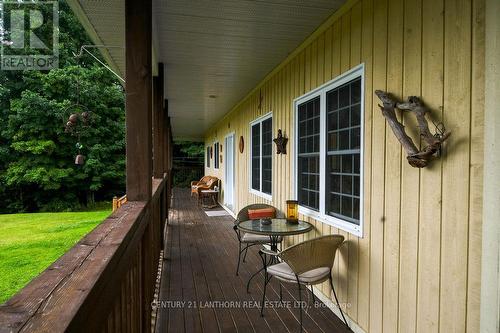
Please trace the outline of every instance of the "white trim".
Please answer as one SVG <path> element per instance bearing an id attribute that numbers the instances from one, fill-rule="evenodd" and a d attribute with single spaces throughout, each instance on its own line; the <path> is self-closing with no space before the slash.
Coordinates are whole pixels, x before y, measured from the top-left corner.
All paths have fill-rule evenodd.
<path id="1" fill-rule="evenodd" d="M 250 193 L 263 198 L 267 200 L 272 201 L 272 186 L 271 189 L 271 195 L 258 190 L 252 189 L 252 138 L 252 127 L 257 124 L 262 124 L 262 122 L 268 119 L 273 117 L 273 112 L 271 111 L 253 120 L 249 124 L 249 148 L 248 171 L 248 189 Z M 262 125 L 260 125 L 260 161 L 259 159 L 260 167 L 260 182 L 259 186 L 262 190 L 262 131 Z M 271 176 L 274 180 L 274 168 L 272 167 L 274 164 L 274 154 L 271 154 L 272 158 L 271 167 Z M 273 126 L 274 128 L 274 123 L 272 119 Z"/>
<path id="2" fill-rule="evenodd" d="M 343 323 L 343 320 L 339 310 L 336 304 L 324 294 L 321 292 L 316 292 L 319 290 L 316 288 L 312 290 L 315 290 L 314 295 L 324 303 Z M 353 332 L 358 333 L 367 333 L 359 326 L 349 317 L 345 311 L 344 312 L 344 316 L 345 316 L 350 327 Z M 308 289 L 311 290 L 311 286 L 307 286 Z"/>
<path id="3" fill-rule="evenodd" d="M 341 229 L 354 235 L 358 237 L 362 238 L 362 234 L 361 221 L 360 222 L 360 226 L 346 221 L 326 214 L 322 214 L 319 212 L 306 207 L 300 206 L 299 204 L 299 213 L 305 216 L 310 217 L 318 221 L 335 227 Z M 360 212 L 361 215 L 361 209 Z"/>
<path id="4" fill-rule="evenodd" d="M 263 198 L 269 201 L 272 201 L 272 195 L 270 195 L 266 193 L 250 188 L 249 193 L 250 193 Z"/>
<path id="5" fill-rule="evenodd" d="M 250 125 L 250 127 L 255 124 L 258 123 L 259 123 L 273 116 L 273 111 L 271 111 L 253 120 L 249 123 Z"/>
<path id="6" fill-rule="evenodd" d="M 212 166 L 210 154 L 210 151 L 211 145 L 207 145 L 205 151 L 205 168 L 210 169 Z M 208 163 L 208 167 L 207 165 Z"/>
<path id="7" fill-rule="evenodd" d="M 292 109 L 294 113 L 294 155 L 292 159 L 292 164 L 294 197 L 298 199 L 298 177 L 297 173 L 298 157 L 298 114 L 297 109 L 299 104 L 320 96 L 320 185 L 319 212 L 299 205 L 299 213 L 313 218 L 322 222 L 336 227 L 362 238 L 363 236 L 364 214 L 364 131 L 365 127 L 364 120 L 364 113 L 365 77 L 364 64 L 360 64 L 330 81 L 299 97 L 293 100 Z M 360 197 L 359 220 L 359 225 L 354 224 L 338 218 L 327 215 L 325 211 L 326 157 L 326 134 L 325 130 L 326 122 L 326 92 L 361 76 L 361 100 L 360 104 L 361 116 L 360 120 L 361 124 L 360 137 Z"/>
<path id="8" fill-rule="evenodd" d="M 219 200 L 219 205 L 227 212 L 235 219 L 237 218 L 237 215 L 227 207 Z"/>
<path id="9" fill-rule="evenodd" d="M 224 137 L 224 178 L 225 182 L 224 186 L 228 184 L 227 183 L 227 173 L 229 168 L 227 168 L 228 154 L 228 150 L 227 139 L 231 137 L 232 137 L 233 144 L 232 159 L 232 191 L 232 200 L 233 210 L 236 202 L 236 190 L 235 192 L 236 186 L 236 177 L 235 173 L 236 159 L 235 134 L 235 132 L 233 131 L 229 133 Z M 226 199 L 226 195 L 224 194 L 224 202 Z M 226 187 L 224 187 L 224 193 L 225 192 L 225 188 Z"/>

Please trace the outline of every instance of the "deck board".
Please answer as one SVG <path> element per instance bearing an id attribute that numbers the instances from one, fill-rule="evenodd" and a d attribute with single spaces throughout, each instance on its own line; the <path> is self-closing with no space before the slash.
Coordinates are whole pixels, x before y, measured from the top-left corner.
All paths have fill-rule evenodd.
<path id="1" fill-rule="evenodd" d="M 170 302 L 184 302 L 175 304 L 171 303 L 160 304 L 155 332 L 296 332 L 299 327 L 299 312 L 297 308 L 279 307 L 269 307 L 264 310 L 264 317 L 260 317 L 260 308 L 248 306 L 248 304 L 260 304 L 263 290 L 263 274 L 255 278 L 251 283 L 250 293 L 246 293 L 246 284 L 250 275 L 261 267 L 261 261 L 257 253 L 258 247 L 249 250 L 246 262 L 241 264 L 239 277 L 235 275 L 238 244 L 233 229 L 233 218 L 229 216 L 209 217 L 197 205 L 195 200 L 189 197 L 189 191 L 177 188 L 174 192 L 167 233 L 167 238 L 159 300 Z M 304 332 L 348 332 L 341 321 L 328 308 L 312 307 L 304 312 Z M 283 300 L 292 302 L 298 299 L 296 284 L 283 284 Z M 274 278 L 268 286 L 266 297 L 268 301 L 279 301 L 279 282 Z M 312 303 L 312 298 L 304 291 L 301 298 Z M 225 302 L 222 307 L 210 306 L 209 302 Z M 231 307 L 229 301 L 238 306 Z"/>

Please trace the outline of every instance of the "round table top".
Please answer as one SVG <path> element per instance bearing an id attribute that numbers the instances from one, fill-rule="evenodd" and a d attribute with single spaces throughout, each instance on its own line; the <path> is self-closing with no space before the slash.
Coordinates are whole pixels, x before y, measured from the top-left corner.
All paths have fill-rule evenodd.
<path id="1" fill-rule="evenodd" d="M 305 221 L 299 220 L 294 220 L 294 222 L 287 222 L 287 219 L 283 218 L 275 218 L 271 219 L 272 223 L 268 225 L 262 224 L 260 219 L 253 220 L 249 220 L 241 222 L 237 225 L 238 229 L 243 230 L 241 231 L 257 234 L 276 236 L 286 236 L 299 234 L 308 232 L 314 227 L 309 223 Z"/>

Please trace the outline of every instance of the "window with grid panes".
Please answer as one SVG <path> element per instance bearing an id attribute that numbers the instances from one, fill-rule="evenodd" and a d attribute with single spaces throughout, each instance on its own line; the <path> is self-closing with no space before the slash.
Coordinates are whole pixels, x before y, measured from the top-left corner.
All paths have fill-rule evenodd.
<path id="1" fill-rule="evenodd" d="M 217 169 L 219 168 L 219 142 L 216 142 L 214 145 L 214 168 Z"/>
<path id="2" fill-rule="evenodd" d="M 317 97 L 298 106 L 298 198 L 299 204 L 315 210 L 319 210 L 319 194 L 320 190 L 319 186 L 320 170 L 320 97 Z"/>
<path id="3" fill-rule="evenodd" d="M 326 149 L 326 192 L 325 209 L 327 214 L 344 219 L 350 222 L 358 224 L 360 212 L 360 180 L 361 104 L 361 78 L 357 78 L 339 87 L 332 89 L 326 93 L 326 101 L 327 115 L 326 120 L 327 133 L 326 138 L 327 142 Z"/>
<path id="4" fill-rule="evenodd" d="M 273 143 L 272 126 L 272 116 L 268 115 L 251 123 L 251 189 L 260 193 L 267 195 L 271 195 L 272 191 L 272 147 Z"/>
<path id="5" fill-rule="evenodd" d="M 362 179 L 363 83 L 364 65 L 359 66 L 299 98 L 295 101 L 296 123 L 296 192 L 300 212 L 362 237 Z"/>

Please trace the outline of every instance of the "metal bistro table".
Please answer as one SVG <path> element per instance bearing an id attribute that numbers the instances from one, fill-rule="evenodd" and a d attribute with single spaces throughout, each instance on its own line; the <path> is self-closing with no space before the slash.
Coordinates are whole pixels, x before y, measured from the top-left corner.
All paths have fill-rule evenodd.
<path id="1" fill-rule="evenodd" d="M 200 194 L 200 199 L 202 208 L 210 208 L 208 209 L 214 208 L 218 206 L 217 199 L 219 192 L 218 190 L 202 190 Z"/>
<path id="2" fill-rule="evenodd" d="M 238 229 L 244 232 L 262 235 L 268 235 L 270 238 L 270 242 L 271 250 L 277 252 L 278 250 L 278 243 L 279 237 L 289 236 L 306 233 L 313 229 L 313 226 L 308 222 L 300 220 L 289 220 L 285 218 L 272 218 L 270 224 L 261 224 L 263 219 L 249 220 L 241 222 L 237 225 Z M 276 257 L 271 257 L 271 263 L 264 263 L 263 267 L 251 276 L 247 284 L 247 292 L 249 292 L 250 281 L 274 261 Z"/>

